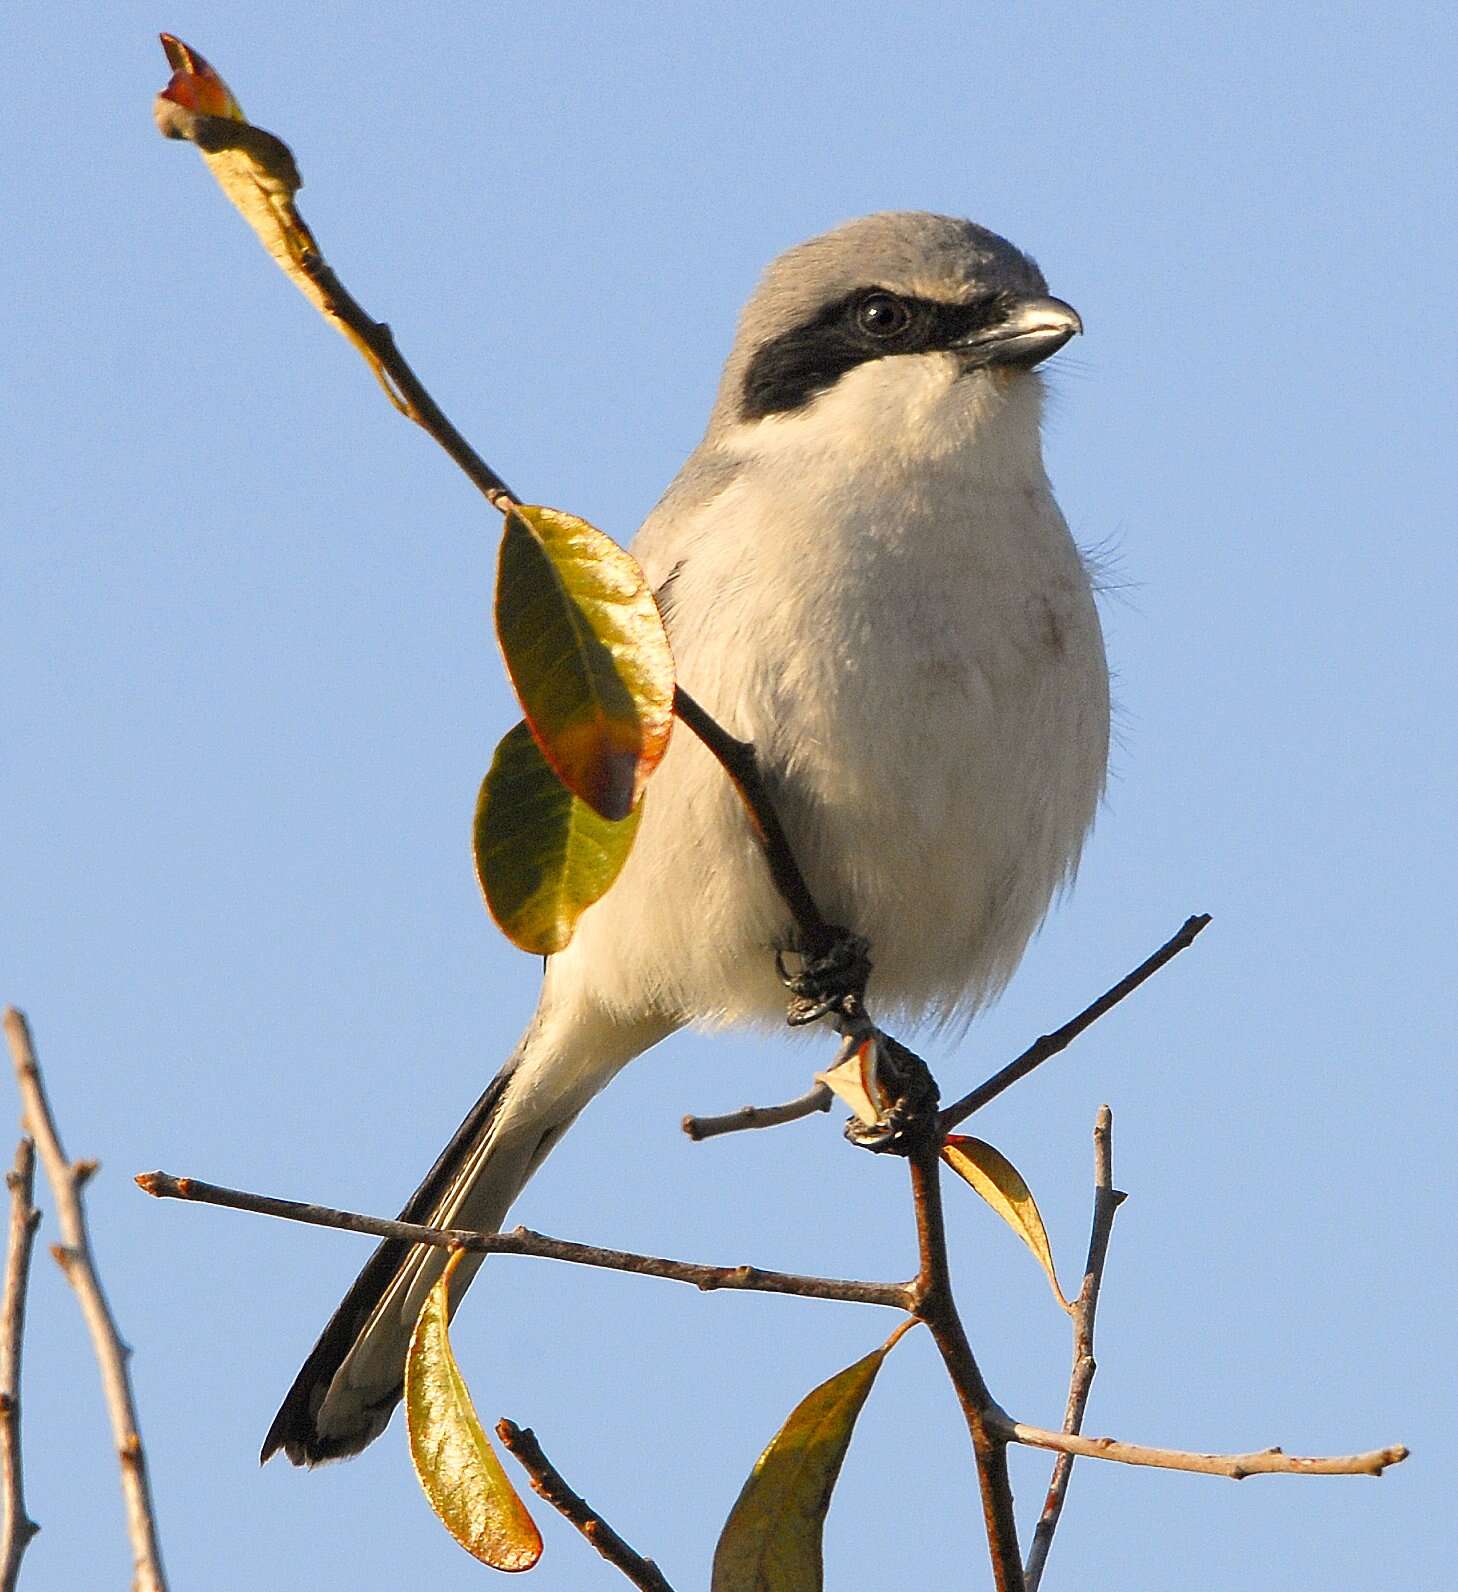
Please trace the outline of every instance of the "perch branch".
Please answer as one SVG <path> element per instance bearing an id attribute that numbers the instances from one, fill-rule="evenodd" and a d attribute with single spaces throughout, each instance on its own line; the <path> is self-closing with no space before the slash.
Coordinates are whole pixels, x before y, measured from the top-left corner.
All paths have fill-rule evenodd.
<path id="1" fill-rule="evenodd" d="M 293 1221 L 453 1249 L 528 1256 L 658 1277 L 695 1286 L 704 1291 L 724 1290 L 757 1291 L 910 1310 L 913 1296 L 910 1285 L 850 1281 L 770 1271 L 748 1266 L 716 1267 L 597 1247 L 549 1237 L 523 1228 L 493 1234 L 435 1228 L 269 1197 L 158 1172 L 139 1174 L 135 1182 L 149 1194 L 228 1207 Z"/>
<path id="2" fill-rule="evenodd" d="M 27 1515 L 24 1499 L 21 1434 L 21 1365 L 31 1252 L 40 1214 L 33 1204 L 34 1144 L 28 1136 L 20 1139 L 13 1169 L 5 1176 L 10 1195 L 10 1215 L 4 1279 L 3 1303 L 0 1307 L 0 1482 L 4 1498 L 3 1524 L 0 1528 L 0 1592 L 15 1592 L 24 1551 L 40 1527 Z"/>
<path id="3" fill-rule="evenodd" d="M 1093 1341 L 1097 1306 L 1115 1213 L 1127 1195 L 1115 1189 L 1112 1180 L 1112 1112 L 1106 1104 L 1098 1112 L 1094 1130 L 1095 1190 L 1092 1221 L 1084 1279 L 1072 1316 L 1073 1364 L 1063 1430 L 1068 1434 L 1079 1434 L 1096 1370 Z M 1066 1497 L 1073 1464 L 1073 1455 L 1061 1453 L 1055 1462 L 1043 1508 L 1034 1533 L 1024 1573 L 1027 1592 L 1037 1592 Z"/>
<path id="4" fill-rule="evenodd" d="M 51 1251 L 76 1293 L 96 1354 L 120 1467 L 122 1489 L 133 1558 L 134 1592 L 166 1592 L 146 1465 L 127 1364 L 130 1350 L 123 1344 L 94 1266 L 81 1189 L 97 1169 L 96 1161 L 67 1161 L 46 1097 L 27 1021 L 17 1009 L 7 1008 L 3 1021 L 19 1085 L 24 1130 L 34 1141 L 56 1204 L 60 1241 Z"/>
<path id="5" fill-rule="evenodd" d="M 794 1121 L 815 1113 L 829 1111 L 834 1097 L 832 1091 L 825 1084 L 818 1084 L 807 1093 L 783 1104 L 767 1107 L 745 1106 L 736 1111 L 722 1115 L 701 1117 L 687 1114 L 682 1120 L 682 1129 L 692 1139 L 697 1141 L 734 1132 L 772 1127 Z"/>
<path id="6" fill-rule="evenodd" d="M 1181 1451 L 1123 1442 L 1107 1437 L 1092 1438 L 1042 1429 L 996 1415 L 991 1422 L 1003 1440 L 1051 1450 L 1061 1454 L 1107 1460 L 1132 1465 L 1222 1476 L 1237 1480 L 1258 1474 L 1319 1475 L 1380 1475 L 1386 1467 L 1402 1462 L 1410 1452 L 1405 1446 L 1397 1445 L 1352 1455 L 1312 1457 L 1289 1455 L 1278 1447 L 1238 1454 L 1217 1454 Z"/>
<path id="7" fill-rule="evenodd" d="M 723 768 L 749 814 L 754 832 L 763 850 L 775 887 L 793 916 L 800 938 L 799 948 L 809 957 L 823 956 L 835 942 L 836 932 L 823 916 L 808 887 L 785 834 L 752 743 L 742 741 L 729 734 L 681 687 L 675 688 L 675 713 L 699 738 Z"/>
<path id="8" fill-rule="evenodd" d="M 1189 917 L 1179 930 L 1158 950 L 1066 1024 L 1050 1034 L 1043 1035 L 1014 1060 L 974 1090 L 942 1111 L 939 1126 L 944 1135 L 1050 1058 L 1064 1050 L 1072 1041 L 1187 947 L 1212 920 L 1207 913 Z"/>
<path id="9" fill-rule="evenodd" d="M 495 1429 L 504 1446 L 527 1471 L 533 1490 L 581 1533 L 591 1546 L 642 1592 L 674 1592 L 653 1561 L 638 1554 L 569 1485 L 544 1454 L 531 1428 L 523 1429 L 508 1419 L 500 1420 Z"/>

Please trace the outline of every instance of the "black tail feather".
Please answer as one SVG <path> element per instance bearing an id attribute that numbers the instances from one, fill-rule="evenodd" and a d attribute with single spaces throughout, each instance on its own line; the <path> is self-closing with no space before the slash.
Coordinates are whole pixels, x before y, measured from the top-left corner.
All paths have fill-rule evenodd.
<path id="1" fill-rule="evenodd" d="M 382 1429 L 403 1391 L 403 1362 L 400 1383 L 372 1407 L 379 1417 L 377 1425 L 346 1437 L 328 1437 L 319 1433 L 314 1420 L 321 1399 L 413 1247 L 406 1239 L 386 1239 L 379 1244 L 318 1338 L 276 1414 L 261 1449 L 260 1464 L 281 1449 L 295 1465 L 311 1465 L 357 1453 Z M 462 1161 L 488 1131 L 516 1065 L 515 1059 L 501 1070 L 471 1110 L 400 1213 L 399 1220 L 429 1224 Z"/>

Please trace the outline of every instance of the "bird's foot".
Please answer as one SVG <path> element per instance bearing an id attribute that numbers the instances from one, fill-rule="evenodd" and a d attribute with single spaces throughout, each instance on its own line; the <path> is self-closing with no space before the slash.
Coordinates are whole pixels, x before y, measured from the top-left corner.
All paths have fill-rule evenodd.
<path id="1" fill-rule="evenodd" d="M 832 1014 L 847 1017 L 859 1013 L 871 967 L 868 941 L 857 935 L 836 927 L 829 948 L 814 956 L 800 951 L 798 971 L 790 972 L 783 951 L 776 953 L 776 968 L 783 986 L 790 992 L 786 1021 L 792 1026 L 804 1026 Z"/>
<path id="2" fill-rule="evenodd" d="M 936 1116 L 940 1091 L 924 1060 L 886 1034 L 877 1034 L 876 1080 L 888 1103 L 876 1120 L 867 1124 L 853 1117 L 844 1129 L 847 1139 L 857 1146 L 877 1153 L 908 1154 Z"/>

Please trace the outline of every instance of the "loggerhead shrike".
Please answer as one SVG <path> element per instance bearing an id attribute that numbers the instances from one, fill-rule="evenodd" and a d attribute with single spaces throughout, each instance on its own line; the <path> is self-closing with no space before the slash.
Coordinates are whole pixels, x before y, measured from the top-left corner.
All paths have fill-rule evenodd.
<path id="1" fill-rule="evenodd" d="M 669 627 L 679 678 L 726 729 L 754 744 L 794 851 L 823 913 L 871 942 L 870 1007 L 906 1021 L 963 1019 L 1003 988 L 1056 892 L 1071 879 L 1105 781 L 1109 723 L 1108 671 L 1088 571 L 1053 497 L 1040 454 L 1041 381 L 1034 368 L 1082 329 L 1074 309 L 1049 295 L 1037 264 L 1001 237 L 967 221 L 922 213 L 886 213 L 851 222 L 776 259 L 744 311 L 704 438 L 632 543 Z M 612 891 L 582 917 L 572 944 L 548 961 L 538 1009 L 524 1036 L 404 1208 L 402 1218 L 446 1228 L 497 1230 L 521 1188 L 587 1103 L 629 1061 L 685 1024 L 782 1024 L 786 997 L 774 961 L 794 936 L 734 789 L 706 748 L 681 729 L 650 787 L 636 847 Z M 419 1307 L 447 1252 L 392 1240 L 381 1243 L 319 1338 L 277 1414 L 262 1449 L 307 1465 L 357 1452 L 381 1433 L 401 1396 L 405 1350 Z M 483 1257 L 466 1255 L 454 1276 L 454 1306 Z"/>

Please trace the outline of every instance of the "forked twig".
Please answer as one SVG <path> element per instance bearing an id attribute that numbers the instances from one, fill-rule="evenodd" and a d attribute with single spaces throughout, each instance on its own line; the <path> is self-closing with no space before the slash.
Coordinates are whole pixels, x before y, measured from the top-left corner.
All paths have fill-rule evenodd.
<path id="1" fill-rule="evenodd" d="M 577 1529 L 592 1547 L 643 1592 L 674 1592 L 654 1562 L 640 1555 L 575 1492 L 546 1457 L 531 1428 L 521 1428 L 508 1419 L 499 1420 L 495 1429 L 502 1443 L 527 1472 L 534 1491 Z"/>
<path id="2" fill-rule="evenodd" d="M 996 1592 L 1024 1592 L 1024 1581 L 1006 1456 L 1007 1438 L 994 1429 L 990 1417 L 998 1408 L 978 1367 L 952 1294 L 940 1186 L 940 1139 L 935 1133 L 932 1119 L 908 1158 L 911 1176 L 921 1264 L 916 1286 L 916 1313 L 930 1331 L 955 1390 L 971 1435 Z"/>
<path id="3" fill-rule="evenodd" d="M 165 1592 L 165 1582 L 145 1459 L 127 1365 L 130 1350 L 122 1342 L 95 1268 L 82 1199 L 82 1188 L 97 1169 L 97 1162 L 67 1160 L 47 1101 L 26 1018 L 14 1007 L 6 1009 L 3 1021 L 19 1085 L 24 1129 L 34 1141 L 56 1205 L 60 1241 L 51 1251 L 75 1291 L 93 1343 L 119 1462 L 126 1516 L 133 1557 L 135 1592 Z"/>

